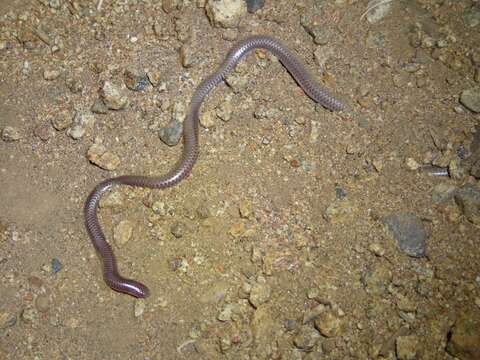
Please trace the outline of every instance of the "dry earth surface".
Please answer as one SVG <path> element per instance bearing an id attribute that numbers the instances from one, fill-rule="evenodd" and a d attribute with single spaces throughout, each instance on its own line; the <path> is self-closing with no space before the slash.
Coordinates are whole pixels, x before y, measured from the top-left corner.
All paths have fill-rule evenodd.
<path id="1" fill-rule="evenodd" d="M 243 0 L 94 0 L 0 1 L 0 359 L 291 359 L 480 359 L 480 3 L 475 0 L 396 0 L 380 4 L 363 0 L 266 0 L 264 6 L 248 13 Z M 122 174 L 164 175 L 181 155 L 180 128 L 196 85 L 216 69 L 235 42 L 255 33 L 277 37 L 308 66 L 317 81 L 346 102 L 347 111 L 332 113 L 311 101 L 276 59 L 265 51 L 252 51 L 225 82 L 216 87 L 202 106 L 199 159 L 190 177 L 168 190 L 115 187 L 101 200 L 100 218 L 109 242 L 113 244 L 123 274 L 148 284 L 152 293 L 145 301 L 112 291 L 102 280 L 101 263 L 86 233 L 82 210 L 87 195 L 101 180 Z"/>

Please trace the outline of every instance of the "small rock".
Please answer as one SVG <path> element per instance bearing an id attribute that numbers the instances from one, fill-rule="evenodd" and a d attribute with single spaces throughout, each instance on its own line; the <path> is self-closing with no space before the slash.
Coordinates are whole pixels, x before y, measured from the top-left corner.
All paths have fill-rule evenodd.
<path id="1" fill-rule="evenodd" d="M 70 90 L 73 94 L 80 94 L 83 90 L 84 87 L 82 82 L 80 78 L 76 76 L 68 76 L 65 81 L 66 81 L 66 85 Z"/>
<path id="2" fill-rule="evenodd" d="M 380 262 L 376 262 L 369 267 L 367 271 L 363 274 L 361 280 L 366 289 L 367 292 L 374 295 L 383 295 L 387 293 L 388 287 L 392 280 L 392 274 L 386 265 Z"/>
<path id="3" fill-rule="evenodd" d="M 67 135 L 69 135 L 72 139 L 77 140 L 81 139 L 85 134 L 86 133 L 86 129 L 80 125 L 76 124 L 67 130 Z"/>
<path id="4" fill-rule="evenodd" d="M 56 79 L 61 75 L 61 71 L 59 70 L 44 70 L 43 75 L 44 79 L 48 81 L 51 81 Z"/>
<path id="5" fill-rule="evenodd" d="M 158 87 L 160 84 L 162 76 L 161 77 L 161 72 L 158 70 L 148 70 L 147 73 L 146 73 L 149 80 L 153 87 Z"/>
<path id="6" fill-rule="evenodd" d="M 247 11 L 247 5 L 244 0 L 208 0 L 208 1 L 205 7 L 207 15 L 213 25 L 217 27 L 230 28 L 236 28 L 239 24 L 240 20 L 246 15 Z"/>
<path id="7" fill-rule="evenodd" d="M 204 203 L 200 205 L 199 205 L 196 210 L 196 213 L 200 219 L 206 219 L 210 217 L 211 215 L 211 213 L 209 207 Z"/>
<path id="8" fill-rule="evenodd" d="M 159 129 L 159 136 L 160 138 L 166 145 L 171 146 L 175 146 L 179 142 L 183 132 L 183 127 L 182 123 L 174 120 L 172 120 L 168 125 Z"/>
<path id="9" fill-rule="evenodd" d="M 269 286 L 267 284 L 263 283 L 255 283 L 252 287 L 250 293 L 249 300 L 252 305 L 256 308 L 265 303 L 270 299 L 271 294 L 271 290 Z"/>
<path id="10" fill-rule="evenodd" d="M 80 324 L 80 321 L 78 319 L 74 318 L 69 318 L 65 323 L 65 325 L 69 328 L 73 330 L 78 328 Z"/>
<path id="11" fill-rule="evenodd" d="M 216 109 L 216 114 L 222 121 L 227 122 L 231 119 L 233 108 L 230 97 L 226 99 L 226 100 L 219 105 Z"/>
<path id="12" fill-rule="evenodd" d="M 116 169 L 120 165 L 120 161 L 119 157 L 107 150 L 105 146 L 101 144 L 95 143 L 88 149 L 87 156 L 88 160 L 92 163 L 98 166 L 103 169 L 111 171 Z"/>
<path id="13" fill-rule="evenodd" d="M 476 87 L 474 88 L 468 89 L 463 91 L 460 96 L 460 103 L 470 110 L 476 113 L 480 113 L 480 87 Z"/>
<path id="14" fill-rule="evenodd" d="M 367 9 L 370 9 L 367 14 L 367 19 L 371 24 L 376 23 L 382 20 L 390 11 L 392 6 L 392 2 L 388 1 L 380 0 L 370 0 L 367 5 Z"/>
<path id="15" fill-rule="evenodd" d="M 142 91 L 146 89 L 150 84 L 149 80 L 145 72 L 139 70 L 134 68 L 129 68 L 124 71 L 124 81 L 127 88 L 133 91 Z"/>
<path id="16" fill-rule="evenodd" d="M 18 128 L 10 126 L 5 126 L 2 132 L 2 140 L 6 142 L 12 142 L 20 140 L 22 137 Z"/>
<path id="17" fill-rule="evenodd" d="M 452 160 L 451 160 L 448 166 L 448 172 L 451 178 L 454 179 L 459 180 L 464 179 L 467 175 L 466 169 L 461 165 L 459 160 L 455 159 L 454 159 Z"/>
<path id="18" fill-rule="evenodd" d="M 183 4 L 183 0 L 162 0 L 162 9 L 168 14 L 173 11 L 181 8 L 182 4 Z"/>
<path id="19" fill-rule="evenodd" d="M 321 337 L 319 333 L 315 329 L 308 325 L 305 325 L 300 328 L 300 330 L 293 340 L 295 346 L 300 349 L 307 351 L 311 350 L 317 343 Z"/>
<path id="20" fill-rule="evenodd" d="M 133 232 L 135 225 L 134 221 L 128 220 L 122 220 L 115 226 L 114 231 L 114 239 L 115 243 L 118 247 L 122 247 L 126 243 L 132 238 Z"/>
<path id="21" fill-rule="evenodd" d="M 73 119 L 71 115 L 67 112 L 65 111 L 58 114 L 54 116 L 51 120 L 52 125 L 56 130 L 61 131 L 66 129 L 73 123 Z"/>
<path id="22" fill-rule="evenodd" d="M 241 93 L 244 89 L 245 90 L 248 84 L 248 79 L 247 77 L 234 72 L 229 74 L 225 77 L 225 80 L 226 84 L 230 87 L 235 94 Z"/>
<path id="23" fill-rule="evenodd" d="M 4 330 L 15 325 L 17 321 L 17 319 L 16 314 L 1 310 L 0 313 L 0 330 Z"/>
<path id="24" fill-rule="evenodd" d="M 95 100 L 95 101 L 91 108 L 92 113 L 101 114 L 106 114 L 108 113 L 108 109 L 102 99 L 99 98 Z"/>
<path id="25" fill-rule="evenodd" d="M 185 102 L 181 101 L 177 101 L 173 106 L 172 113 L 172 121 L 178 122 L 179 123 L 183 123 L 186 118 L 187 114 L 187 107 Z"/>
<path id="26" fill-rule="evenodd" d="M 99 204 L 100 208 L 116 208 L 118 209 L 123 207 L 124 205 L 124 201 L 125 201 L 124 197 L 120 192 L 116 191 L 111 191 L 103 197 L 101 199 Z"/>
<path id="27" fill-rule="evenodd" d="M 146 306 L 145 300 L 143 299 L 135 299 L 134 306 L 134 317 L 138 318 L 139 317 L 144 313 Z"/>
<path id="28" fill-rule="evenodd" d="M 480 23 L 480 11 L 477 6 L 473 6 L 468 10 L 466 11 L 463 17 L 465 22 L 468 26 L 472 28 L 478 26 Z"/>
<path id="29" fill-rule="evenodd" d="M 331 37 L 331 35 L 327 29 L 321 24 L 317 23 L 311 23 L 303 21 L 302 25 L 304 28 L 309 34 L 313 39 L 314 43 L 317 45 L 327 45 Z M 317 51 L 326 51 L 322 48 L 317 48 L 316 52 Z"/>
<path id="30" fill-rule="evenodd" d="M 187 227 L 185 223 L 178 221 L 171 226 L 170 231 L 175 238 L 182 238 L 186 233 Z"/>
<path id="31" fill-rule="evenodd" d="M 410 256 L 415 257 L 423 257 L 426 253 L 426 243 L 427 233 L 421 220 L 416 215 L 400 213 L 401 214 L 393 214 L 386 217 L 383 221 L 388 227 L 396 240 L 400 249 Z"/>
<path id="32" fill-rule="evenodd" d="M 470 184 L 467 184 L 462 187 L 458 189 L 455 193 L 454 197 L 455 201 L 467 219 L 471 222 L 476 225 L 480 225 L 480 189 Z"/>
<path id="33" fill-rule="evenodd" d="M 43 313 L 44 312 L 48 311 L 49 307 L 49 300 L 48 296 L 41 294 L 40 296 L 39 294 L 35 300 L 35 306 L 38 311 Z"/>
<path id="34" fill-rule="evenodd" d="M 115 85 L 109 81 L 105 81 L 102 88 L 100 92 L 100 96 L 107 107 L 112 110 L 120 110 L 124 108 L 128 103 L 128 98 L 123 92 L 121 88 Z"/>
<path id="35" fill-rule="evenodd" d="M 315 320 L 314 323 L 317 330 L 324 336 L 329 338 L 338 336 L 341 331 L 341 321 L 336 315 L 329 311 L 321 313 Z"/>
<path id="36" fill-rule="evenodd" d="M 348 199 L 336 199 L 333 203 L 329 205 L 325 211 L 324 216 L 325 219 L 330 222 L 335 222 L 340 221 L 353 212 L 355 208 Z"/>
<path id="37" fill-rule="evenodd" d="M 209 111 L 207 111 L 200 114 L 199 119 L 200 125 L 205 128 L 210 128 L 214 126 L 215 124 L 215 116 L 213 111 L 211 110 Z"/>
<path id="38" fill-rule="evenodd" d="M 54 257 L 51 261 L 51 268 L 53 273 L 58 273 L 63 267 L 63 265 L 59 259 L 55 258 Z"/>
<path id="39" fill-rule="evenodd" d="M 27 323 L 31 323 L 37 320 L 38 316 L 38 314 L 36 310 L 34 308 L 30 307 L 25 307 L 27 308 L 23 309 L 21 316 L 22 320 Z"/>
<path id="40" fill-rule="evenodd" d="M 265 0 L 245 0 L 247 5 L 247 8 L 248 12 L 253 13 L 255 12 L 264 6 L 265 2 Z"/>
<path id="41" fill-rule="evenodd" d="M 318 316 L 325 311 L 326 308 L 324 304 L 319 304 L 313 308 L 306 311 L 305 312 L 303 316 L 303 320 L 302 323 L 305 324 L 313 320 Z"/>
<path id="42" fill-rule="evenodd" d="M 157 214 L 161 216 L 163 216 L 167 215 L 167 210 L 166 205 L 164 202 L 160 201 L 155 201 L 152 205 L 152 210 Z"/>
<path id="43" fill-rule="evenodd" d="M 229 234 L 235 238 L 242 237 L 240 236 L 244 235 L 247 230 L 247 229 L 245 221 L 238 221 L 232 225 L 228 231 Z"/>
<path id="44" fill-rule="evenodd" d="M 188 44 L 184 44 L 180 49 L 180 60 L 183 67 L 188 68 L 194 65 L 196 60 L 195 53 L 193 46 Z"/>
<path id="45" fill-rule="evenodd" d="M 449 200 L 454 198 L 455 192 L 457 188 L 455 186 L 445 183 L 440 183 L 433 188 L 432 195 L 432 200 L 437 204 L 443 203 Z"/>
<path id="46" fill-rule="evenodd" d="M 418 345 L 418 340 L 416 336 L 399 336 L 396 340 L 396 352 L 398 360 L 413 360 L 417 359 Z"/>
<path id="47" fill-rule="evenodd" d="M 415 159 L 411 158 L 407 158 L 405 163 L 408 168 L 409 169 L 413 171 L 414 171 L 418 170 L 421 166 Z"/>
<path id="48" fill-rule="evenodd" d="M 43 124 L 36 127 L 35 127 L 34 131 L 34 135 L 38 137 L 40 139 L 45 142 L 49 140 L 53 134 L 52 132 L 55 131 L 47 124 Z"/>
<path id="49" fill-rule="evenodd" d="M 463 360 L 476 360 L 480 359 L 480 317 L 478 311 L 472 311 L 468 310 L 460 314 L 450 332 L 449 340 L 447 346 L 447 352 L 456 357 Z"/>
<path id="50" fill-rule="evenodd" d="M 247 219 L 251 217 L 253 213 L 251 201 L 244 200 L 240 202 L 239 207 L 239 212 L 241 217 Z"/>
<path id="51" fill-rule="evenodd" d="M 234 307 L 235 306 L 231 304 L 227 304 L 219 314 L 218 313 L 217 319 L 220 321 L 224 322 L 229 321 L 232 319 L 232 315 Z"/>

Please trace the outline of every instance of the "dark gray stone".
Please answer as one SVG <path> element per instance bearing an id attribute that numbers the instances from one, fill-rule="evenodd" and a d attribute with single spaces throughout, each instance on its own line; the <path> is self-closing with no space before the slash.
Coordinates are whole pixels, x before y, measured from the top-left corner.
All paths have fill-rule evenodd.
<path id="1" fill-rule="evenodd" d="M 52 272 L 55 273 L 59 272 L 62 268 L 63 266 L 59 259 L 55 258 L 53 258 L 51 262 L 51 264 Z"/>
<path id="2" fill-rule="evenodd" d="M 247 8 L 248 12 L 252 13 L 258 10 L 264 6 L 265 2 L 265 0 L 245 0 L 247 5 Z"/>
<path id="3" fill-rule="evenodd" d="M 414 257 L 423 257 L 426 253 L 426 243 L 427 233 L 420 218 L 413 214 L 405 213 L 398 214 L 394 214 L 387 216 L 384 220 L 384 222 L 388 227 L 396 240 L 399 247 L 403 251 L 408 255 Z"/>
<path id="4" fill-rule="evenodd" d="M 182 123 L 172 120 L 167 126 L 160 129 L 159 132 L 159 136 L 162 141 L 169 146 L 172 146 L 177 145 L 182 135 L 183 129 Z"/>

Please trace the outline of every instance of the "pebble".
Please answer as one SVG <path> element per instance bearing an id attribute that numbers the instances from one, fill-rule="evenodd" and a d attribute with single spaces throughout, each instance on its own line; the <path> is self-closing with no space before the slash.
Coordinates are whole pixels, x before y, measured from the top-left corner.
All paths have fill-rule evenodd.
<path id="1" fill-rule="evenodd" d="M 313 320 L 318 316 L 325 311 L 326 308 L 324 304 L 320 304 L 311 309 L 306 310 L 303 316 L 303 318 L 302 323 L 305 324 Z"/>
<path id="2" fill-rule="evenodd" d="M 49 307 L 50 304 L 48 303 L 50 302 L 48 296 L 46 295 L 41 294 L 40 296 L 39 294 L 35 300 L 35 306 L 37 310 L 38 311 L 43 313 L 44 312 L 48 311 Z"/>
<path id="3" fill-rule="evenodd" d="M 76 76 L 68 76 L 65 81 L 66 83 L 67 88 L 74 94 L 80 94 L 83 90 L 84 87 L 82 82 L 80 78 Z"/>
<path id="4" fill-rule="evenodd" d="M 146 303 L 144 299 L 135 299 L 134 304 L 134 317 L 138 318 L 139 317 L 144 313 L 146 307 Z"/>
<path id="5" fill-rule="evenodd" d="M 378 0 L 370 0 L 367 5 L 367 9 L 371 9 L 367 14 L 367 20 L 372 24 L 376 23 L 382 20 L 390 11 L 392 7 L 392 2 L 390 1 Z"/>
<path id="6" fill-rule="evenodd" d="M 383 221 L 389 228 L 397 242 L 400 249 L 408 255 L 414 257 L 423 257 L 426 253 L 426 243 L 427 233 L 421 220 L 415 214 L 405 213 L 400 213 L 387 216 Z"/>
<path id="7" fill-rule="evenodd" d="M 480 11 L 477 6 L 472 6 L 471 8 L 466 11 L 463 17 L 465 22 L 468 26 L 472 28 L 478 26 L 480 23 Z"/>
<path id="8" fill-rule="evenodd" d="M 271 289 L 267 284 L 263 283 L 258 283 L 257 281 L 252 287 L 250 291 L 249 300 L 250 303 L 256 308 L 265 303 L 270 299 L 271 295 Z"/>
<path id="9" fill-rule="evenodd" d="M 228 233 L 235 238 L 238 238 L 245 234 L 245 233 L 247 230 L 247 229 L 245 221 L 242 220 L 235 223 L 229 228 Z"/>
<path id="10" fill-rule="evenodd" d="M 480 225 L 480 189 L 471 184 L 467 184 L 462 187 L 456 190 L 454 197 L 455 201 L 460 208 L 462 212 L 468 220 L 472 223 L 476 225 Z"/>
<path id="11" fill-rule="evenodd" d="M 95 101 L 91 107 L 91 109 L 92 113 L 101 114 L 106 114 L 108 113 L 108 109 L 102 99 L 99 98 L 95 100 Z"/>
<path id="12" fill-rule="evenodd" d="M 193 46 L 189 44 L 184 44 L 180 49 L 180 60 L 183 67 L 188 68 L 194 65 L 196 60 L 195 52 Z"/>
<path id="13" fill-rule="evenodd" d="M 480 359 L 480 316 L 478 311 L 466 310 L 460 314 L 455 323 L 449 332 L 449 340 L 447 346 L 447 352 L 456 357 L 463 360 L 476 360 Z"/>
<path id="14" fill-rule="evenodd" d="M 232 114 L 233 110 L 233 106 L 230 97 L 227 97 L 226 100 L 221 103 L 216 109 L 216 113 L 217 117 L 221 119 L 222 121 L 226 122 L 230 121 Z"/>
<path id="15" fill-rule="evenodd" d="M 119 222 L 115 227 L 113 233 L 114 240 L 116 245 L 119 247 L 121 247 L 130 240 L 131 240 L 135 226 L 135 223 L 132 221 L 127 219 Z"/>
<path id="16" fill-rule="evenodd" d="M 247 11 L 247 5 L 245 0 L 209 0 L 205 7 L 206 13 L 210 21 L 213 25 L 217 27 L 230 28 L 234 28 L 238 27 L 241 19 L 246 15 Z"/>
<path id="17" fill-rule="evenodd" d="M 183 128 L 182 123 L 174 120 L 172 120 L 168 125 L 159 129 L 159 138 L 160 138 L 162 142 L 169 146 L 175 146 L 180 140 L 182 136 L 183 130 Z"/>
<path id="18" fill-rule="evenodd" d="M 405 162 L 406 165 L 408 169 L 414 171 L 418 170 L 421 166 L 415 159 L 411 158 L 407 158 Z"/>
<path id="19" fill-rule="evenodd" d="M 164 202 L 160 201 L 155 201 L 152 205 L 152 210 L 157 214 L 161 216 L 163 216 L 167 215 L 167 210 L 166 205 Z"/>
<path id="20" fill-rule="evenodd" d="M 196 210 L 196 213 L 200 219 L 207 219 L 207 218 L 211 217 L 211 212 L 207 204 L 203 203 L 199 205 Z"/>
<path id="21" fill-rule="evenodd" d="M 388 267 L 384 263 L 380 262 L 376 262 L 369 267 L 362 275 L 362 279 L 361 280 L 366 289 L 367 292 L 374 295 L 385 295 L 390 284 L 392 280 L 392 274 Z"/>
<path id="22" fill-rule="evenodd" d="M 43 78 L 48 81 L 51 81 L 56 79 L 61 76 L 61 71 L 59 70 L 44 70 L 43 74 Z"/>
<path id="23" fill-rule="evenodd" d="M 95 143 L 88 149 L 87 154 L 87 159 L 92 163 L 103 169 L 110 171 L 115 170 L 120 164 L 120 158 L 116 155 L 106 149 L 104 145 L 97 143 Z"/>
<path id="24" fill-rule="evenodd" d="M 185 223 L 180 221 L 176 221 L 175 224 L 174 222 L 170 228 L 170 230 L 171 234 L 176 238 L 182 238 L 186 233 L 187 227 Z"/>
<path id="25" fill-rule="evenodd" d="M 66 326 L 71 329 L 77 329 L 79 327 L 80 323 L 80 321 L 76 318 L 69 318 L 65 323 Z"/>
<path id="26" fill-rule="evenodd" d="M 58 273 L 63 267 L 63 265 L 59 259 L 55 258 L 54 257 L 51 261 L 51 269 L 53 273 Z"/>
<path id="27" fill-rule="evenodd" d="M 252 204 L 250 201 L 246 200 L 242 200 L 239 204 L 239 213 L 241 217 L 242 218 L 246 219 L 250 218 L 253 214 Z"/>
<path id="28" fill-rule="evenodd" d="M 124 81 L 127 88 L 133 91 L 144 91 L 151 84 L 145 72 L 139 70 L 134 68 L 129 68 L 124 71 Z"/>
<path id="29" fill-rule="evenodd" d="M 34 130 L 34 135 L 44 142 L 48 141 L 53 135 L 53 131 L 55 131 L 47 124 L 41 124 L 43 125 L 36 126 Z"/>
<path id="30" fill-rule="evenodd" d="M 183 0 L 162 0 L 162 9 L 168 14 L 175 10 L 177 10 L 181 8 L 183 3 Z"/>
<path id="31" fill-rule="evenodd" d="M 245 0 L 247 5 L 247 8 L 248 12 L 253 13 L 260 9 L 264 6 L 265 2 L 265 0 Z"/>
<path id="32" fill-rule="evenodd" d="M 27 323 L 31 323 L 37 320 L 38 316 L 38 314 L 36 310 L 34 308 L 30 307 L 27 307 L 22 311 L 21 316 L 22 320 Z"/>
<path id="33" fill-rule="evenodd" d="M 330 40 L 331 36 L 330 32 L 326 29 L 323 25 L 316 22 L 312 22 L 306 17 L 301 18 L 301 24 L 307 33 L 312 37 L 313 41 L 316 45 L 327 45 Z M 319 51 L 326 51 L 322 48 L 317 48 L 316 52 Z"/>
<path id="34" fill-rule="evenodd" d="M 418 345 L 419 342 L 416 336 L 409 335 L 411 336 L 398 336 L 396 339 L 396 352 L 398 360 L 413 360 L 417 359 Z"/>
<path id="35" fill-rule="evenodd" d="M 5 126 L 2 132 L 2 140 L 6 142 L 14 142 L 20 140 L 22 137 L 18 128 L 10 126 Z"/>
<path id="36" fill-rule="evenodd" d="M 230 304 L 226 304 L 220 313 L 218 314 L 217 319 L 222 322 L 224 322 L 231 321 L 234 308 L 234 305 Z"/>
<path id="37" fill-rule="evenodd" d="M 248 83 L 248 78 L 234 72 L 229 74 L 225 77 L 225 81 L 235 94 L 237 94 L 243 91 L 247 87 Z"/>
<path id="38" fill-rule="evenodd" d="M 474 87 L 476 88 L 471 88 L 463 91 L 460 96 L 460 100 L 459 98 L 460 103 L 470 110 L 476 113 L 480 113 L 480 87 Z"/>
<path id="39" fill-rule="evenodd" d="M 17 321 L 17 317 L 16 314 L 7 311 L 1 310 L 0 313 L 0 330 L 4 330 L 15 325 Z"/>
<path id="40" fill-rule="evenodd" d="M 107 107 L 112 110 L 120 110 L 126 107 L 128 103 L 128 97 L 124 94 L 123 89 L 109 81 L 105 81 L 100 92 L 100 96 Z"/>
<path id="41" fill-rule="evenodd" d="M 146 74 L 149 80 L 153 87 L 158 87 L 161 83 L 162 75 L 160 71 L 158 70 L 147 70 Z"/>
<path id="42" fill-rule="evenodd" d="M 458 189 L 454 186 L 446 183 L 442 183 L 434 186 L 432 193 L 432 199 L 435 204 L 440 204 L 452 199 L 455 195 L 455 191 Z"/>
<path id="43" fill-rule="evenodd" d="M 54 128 L 58 131 L 61 131 L 66 129 L 71 126 L 73 122 L 73 118 L 67 111 L 63 111 L 56 115 L 51 119 L 51 123 Z"/>
<path id="44" fill-rule="evenodd" d="M 340 319 L 331 311 L 321 313 L 315 320 L 314 323 L 317 330 L 324 336 L 328 338 L 335 337 L 339 335 L 341 331 L 341 327 L 342 323 Z"/>
<path id="45" fill-rule="evenodd" d="M 308 351 L 312 349 L 317 343 L 321 337 L 319 333 L 313 328 L 309 325 L 305 325 L 300 328 L 298 333 L 295 337 L 293 341 L 295 346 L 301 350 Z"/>
<path id="46" fill-rule="evenodd" d="M 187 110 L 186 103 L 180 100 L 174 103 L 172 110 L 172 121 L 178 122 L 179 123 L 183 123 L 186 118 L 187 114 Z"/>
<path id="47" fill-rule="evenodd" d="M 86 129 L 80 125 L 76 124 L 77 125 L 74 125 L 67 130 L 67 135 L 71 137 L 72 139 L 77 140 L 81 139 L 86 133 Z"/>
<path id="48" fill-rule="evenodd" d="M 348 199 L 343 198 L 341 199 L 337 199 L 328 206 L 324 213 L 324 218 L 329 222 L 336 223 L 334 222 L 340 221 L 353 212 L 356 209 Z"/>
<path id="49" fill-rule="evenodd" d="M 200 114 L 199 119 L 200 125 L 205 128 L 210 128 L 214 126 L 215 124 L 215 115 L 213 110 L 208 110 L 210 111 L 206 111 Z"/>

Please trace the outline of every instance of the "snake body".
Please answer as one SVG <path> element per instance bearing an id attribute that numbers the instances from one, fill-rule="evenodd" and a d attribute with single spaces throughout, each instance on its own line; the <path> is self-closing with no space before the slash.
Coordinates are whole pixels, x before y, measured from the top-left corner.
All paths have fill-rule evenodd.
<path id="1" fill-rule="evenodd" d="M 146 286 L 137 281 L 125 278 L 120 275 L 115 257 L 112 248 L 107 241 L 100 225 L 97 215 L 98 204 L 102 195 L 115 185 L 126 185 L 140 187 L 160 189 L 174 186 L 189 175 L 197 159 L 199 150 L 198 140 L 199 130 L 199 112 L 201 105 L 205 98 L 225 77 L 244 56 L 254 49 L 261 48 L 269 51 L 276 56 L 308 96 L 325 107 L 333 111 L 343 110 L 344 104 L 320 88 L 306 69 L 279 41 L 267 36 L 252 36 L 240 42 L 231 49 L 222 65 L 198 86 L 191 101 L 188 115 L 183 124 L 183 151 L 180 159 L 170 172 L 163 176 L 153 177 L 130 175 L 116 177 L 105 180 L 96 186 L 87 198 L 84 209 L 85 223 L 87 231 L 95 248 L 100 255 L 103 265 L 103 276 L 106 283 L 113 290 L 131 295 L 138 298 L 148 297 L 149 290 Z"/>

